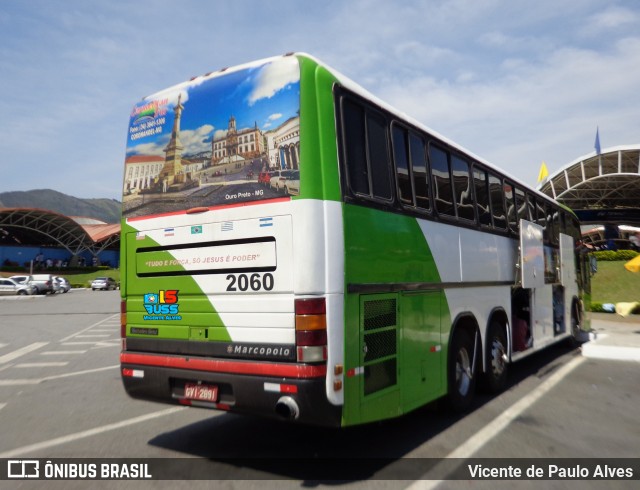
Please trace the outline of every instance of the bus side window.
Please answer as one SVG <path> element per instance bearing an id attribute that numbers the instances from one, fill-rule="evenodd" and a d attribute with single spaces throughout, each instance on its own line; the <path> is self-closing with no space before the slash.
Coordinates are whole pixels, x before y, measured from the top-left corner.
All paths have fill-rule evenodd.
<path id="1" fill-rule="evenodd" d="M 387 131 L 387 123 L 382 115 L 369 111 L 366 118 L 367 126 L 368 156 L 371 182 L 371 186 L 373 197 L 389 201 L 392 197 L 389 153 Z"/>
<path id="2" fill-rule="evenodd" d="M 559 244 L 559 239 L 560 225 L 559 221 L 560 219 L 560 215 L 559 211 L 552 206 L 548 204 L 548 225 L 550 240 L 551 245 L 558 246 Z"/>
<path id="3" fill-rule="evenodd" d="M 489 187 L 491 206 L 494 225 L 495 229 L 503 230 L 507 230 L 507 225 L 504 201 L 504 193 L 501 179 L 495 175 L 489 173 Z"/>
<path id="4" fill-rule="evenodd" d="M 360 105 L 350 100 L 345 98 L 342 105 L 346 163 L 349 186 L 354 193 L 359 194 L 369 195 L 369 177 L 366 157 L 364 108 Z"/>
<path id="5" fill-rule="evenodd" d="M 525 220 L 530 221 L 528 205 L 525 194 L 523 190 L 519 188 L 515 188 L 515 195 L 517 211 L 517 216 L 518 222 L 523 219 Z"/>
<path id="6" fill-rule="evenodd" d="M 548 234 L 546 214 L 544 201 L 538 200 L 536 201 L 537 205 L 536 207 L 537 209 L 537 224 L 543 228 L 543 240 L 545 244 L 549 244 L 549 238 Z"/>
<path id="7" fill-rule="evenodd" d="M 537 223 L 537 217 L 536 210 L 535 199 L 531 194 L 527 194 L 527 200 L 529 212 L 530 221 L 534 223 Z"/>
<path id="8" fill-rule="evenodd" d="M 505 199 L 507 214 L 507 219 L 510 230 L 512 234 L 518 234 L 519 228 L 519 223 L 517 217 L 517 213 L 515 199 L 514 187 L 512 183 L 505 181 L 504 184 L 505 195 Z"/>
<path id="9" fill-rule="evenodd" d="M 458 218 L 471 221 L 475 221 L 474 203 L 469 172 L 469 166 L 467 161 L 453 154 L 451 162 L 454 192 Z"/>
<path id="10" fill-rule="evenodd" d="M 429 198 L 429 181 L 427 171 L 427 160 L 425 150 L 425 141 L 420 137 L 410 132 L 409 139 L 409 144 L 411 160 L 411 166 L 414 180 L 415 198 L 415 205 L 420 208 L 427 210 L 431 209 Z"/>
<path id="11" fill-rule="evenodd" d="M 394 124 L 392 127 L 392 132 L 393 152 L 395 165 L 398 190 L 398 197 L 401 202 L 406 205 L 414 206 L 412 183 L 411 172 L 409 166 L 409 157 L 407 149 L 407 143 L 408 133 L 406 129 Z"/>
<path id="12" fill-rule="evenodd" d="M 489 195 L 487 187 L 487 178 L 486 173 L 483 169 L 477 168 L 474 165 L 473 173 L 476 201 L 476 208 L 480 225 L 482 226 L 491 227 L 492 224 L 489 200 Z"/>
<path id="13" fill-rule="evenodd" d="M 433 191 L 436 211 L 442 215 L 455 216 L 455 209 L 453 203 L 453 191 L 451 183 L 448 154 L 447 152 L 431 144 L 429 150 L 433 180 Z"/>

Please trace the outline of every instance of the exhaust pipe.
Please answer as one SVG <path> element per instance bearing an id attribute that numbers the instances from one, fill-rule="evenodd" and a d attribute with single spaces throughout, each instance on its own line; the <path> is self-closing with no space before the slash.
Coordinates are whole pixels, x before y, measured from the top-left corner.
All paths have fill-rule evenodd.
<path id="1" fill-rule="evenodd" d="M 292 397 L 288 396 L 284 396 L 279 399 L 276 405 L 275 409 L 277 414 L 284 418 L 288 420 L 294 420 L 298 419 L 300 413 L 298 405 Z"/>

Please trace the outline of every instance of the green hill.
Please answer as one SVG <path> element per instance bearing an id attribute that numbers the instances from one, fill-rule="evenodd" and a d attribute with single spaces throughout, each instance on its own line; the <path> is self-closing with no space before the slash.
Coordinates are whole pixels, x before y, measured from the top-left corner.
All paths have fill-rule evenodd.
<path id="1" fill-rule="evenodd" d="M 71 196 L 49 189 L 39 189 L 27 191 L 13 191 L 0 193 L 0 207 L 20 207 L 35 208 L 52 211 L 67 216 L 83 216 L 97 219 L 109 223 L 119 223 L 121 215 L 121 203 L 113 199 L 82 199 Z"/>

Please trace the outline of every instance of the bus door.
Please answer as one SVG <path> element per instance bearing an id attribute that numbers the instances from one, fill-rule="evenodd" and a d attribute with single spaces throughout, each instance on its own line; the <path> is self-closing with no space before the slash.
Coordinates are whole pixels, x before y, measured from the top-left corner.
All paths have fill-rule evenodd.
<path id="1" fill-rule="evenodd" d="M 561 330 L 556 332 L 557 334 L 566 332 L 568 323 L 571 319 L 573 298 L 578 296 L 578 288 L 576 272 L 575 253 L 574 239 L 570 236 L 561 233 L 559 236 L 560 252 L 560 265 L 559 263 L 560 274 L 559 278 L 562 292 L 563 325 Z M 554 307 L 560 299 L 561 298 L 554 298 Z"/>
<path id="2" fill-rule="evenodd" d="M 531 310 L 530 323 L 531 335 L 534 347 L 539 347 L 545 344 L 554 335 L 553 328 L 553 300 L 552 285 L 545 285 L 545 262 L 543 236 L 543 227 L 526 220 L 520 220 L 520 266 L 522 287 L 530 292 L 530 306 Z"/>

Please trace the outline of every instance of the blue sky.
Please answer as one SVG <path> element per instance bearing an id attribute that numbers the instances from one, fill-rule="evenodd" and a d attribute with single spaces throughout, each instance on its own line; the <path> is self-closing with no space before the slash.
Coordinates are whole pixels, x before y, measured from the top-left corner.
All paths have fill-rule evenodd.
<path id="1" fill-rule="evenodd" d="M 78 197 L 120 198 L 129 116 L 133 105 L 145 96 L 195 76 L 225 67 L 292 51 L 304 51 L 318 57 L 383 100 L 533 186 L 543 160 L 551 172 L 593 151 L 597 126 L 603 148 L 640 142 L 640 4 L 634 1 L 573 0 L 569 2 L 517 0 L 385 1 L 234 0 L 230 1 L 170 0 L 0 0 L 0 192 L 48 187 Z"/>

